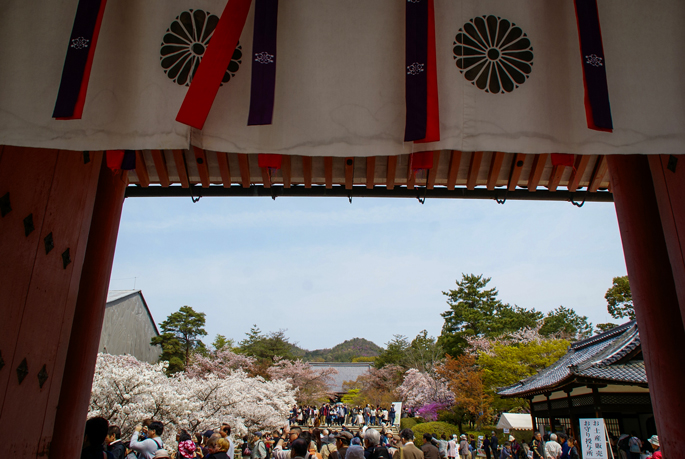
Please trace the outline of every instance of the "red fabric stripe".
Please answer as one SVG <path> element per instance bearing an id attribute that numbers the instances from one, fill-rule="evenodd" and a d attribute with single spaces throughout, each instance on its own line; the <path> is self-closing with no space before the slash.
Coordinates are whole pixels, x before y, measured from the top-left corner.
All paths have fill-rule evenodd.
<path id="1" fill-rule="evenodd" d="M 435 21 L 434 4 L 434 0 L 428 0 L 428 29 L 427 70 L 427 114 L 426 137 L 421 140 L 415 141 L 415 143 L 422 143 L 440 141 L 440 130 L 437 75 L 436 56 Z"/>
<path id="2" fill-rule="evenodd" d="M 552 153 L 551 156 L 551 161 L 553 166 L 567 166 L 574 167 L 574 154 Z"/>
<path id="3" fill-rule="evenodd" d="M 281 169 L 282 161 L 282 155 L 278 154 L 258 154 L 258 165 L 260 168 L 265 167 L 273 169 Z"/>
<path id="4" fill-rule="evenodd" d="M 107 167 L 113 170 L 120 170 L 124 156 L 124 150 L 111 150 L 106 152 L 106 157 Z"/>
<path id="5" fill-rule="evenodd" d="M 433 160 L 434 158 L 433 151 L 428 151 L 426 152 L 419 152 L 411 154 L 410 162 L 412 171 L 426 169 L 431 169 L 433 166 Z"/>
<path id="6" fill-rule="evenodd" d="M 55 119 L 62 120 L 81 119 L 85 102 L 91 70 L 98 38 L 101 26 L 107 0 L 101 0 L 100 8 L 95 26 L 93 32 L 92 40 L 90 45 L 88 57 L 83 76 L 77 101 L 74 109 L 73 116 L 69 117 L 61 117 Z"/>
<path id="7" fill-rule="evenodd" d="M 218 91 L 223 77 L 232 57 L 243 29 L 252 0 L 229 0 L 224 10 L 191 84 L 176 118 L 177 121 L 198 129 L 202 129 Z"/>

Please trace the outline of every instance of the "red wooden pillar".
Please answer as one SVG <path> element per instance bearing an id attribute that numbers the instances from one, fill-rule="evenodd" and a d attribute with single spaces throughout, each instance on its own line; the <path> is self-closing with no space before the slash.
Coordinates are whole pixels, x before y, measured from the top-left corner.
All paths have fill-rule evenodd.
<path id="1" fill-rule="evenodd" d="M 3 434 L 0 450 L 0 457 L 33 458 L 47 454 L 52 436 L 52 427 L 61 388 L 65 362 L 88 237 L 102 159 L 101 153 L 33 149 L 4 146 L 0 159 L 0 277 L 2 284 L 0 291 L 0 378 L 0 430 Z"/>
<path id="2" fill-rule="evenodd" d="M 652 175 L 663 229 L 675 282 L 682 317 L 685 325 L 685 155 L 652 155 L 648 158 Z"/>
<path id="3" fill-rule="evenodd" d="M 103 163 L 100 174 L 86 253 L 83 267 L 63 379 L 55 421 L 53 437 L 49 458 L 54 459 L 65 459 L 79 457 L 81 448 L 101 332 L 104 318 L 107 294 L 127 181 L 125 170 L 115 174 Z"/>
<path id="4" fill-rule="evenodd" d="M 678 356 L 685 343 L 685 329 L 683 325 L 674 275 L 670 260 L 656 192 L 647 156 L 634 155 L 624 156 L 607 156 L 615 205 L 641 340 L 642 347 L 659 437 L 665 457 L 674 458 L 685 458 L 685 452 L 679 445 L 685 426 L 685 398 L 682 393 L 685 376 L 685 367 Z"/>

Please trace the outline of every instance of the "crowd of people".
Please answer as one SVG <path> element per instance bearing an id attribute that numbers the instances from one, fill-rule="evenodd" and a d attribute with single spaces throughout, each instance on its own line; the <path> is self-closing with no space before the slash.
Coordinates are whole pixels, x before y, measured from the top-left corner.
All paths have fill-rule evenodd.
<path id="1" fill-rule="evenodd" d="M 351 407 L 342 403 L 331 404 L 327 403 L 320 407 L 312 406 L 300 406 L 296 405 L 291 409 L 290 414 L 289 421 L 291 425 L 310 426 L 314 427 L 327 426 L 336 426 L 351 425 L 360 426 L 364 425 L 371 426 L 386 426 L 395 424 L 396 413 L 394 405 L 391 404 L 389 408 L 378 405 L 374 407 L 369 404 L 363 407 L 359 406 Z"/>
<path id="2" fill-rule="evenodd" d="M 81 459 L 148 459 L 161 458 L 184 459 L 198 458 L 207 459 L 433 459 L 476 459 L 483 456 L 487 459 L 581 459 L 580 446 L 574 438 L 563 433 L 543 435 L 537 431 L 530 441 L 519 443 L 512 434 L 501 446 L 495 432 L 478 442 L 473 434 L 449 437 L 427 433 L 422 436 L 420 446 L 414 445 L 414 432 L 410 429 L 403 429 L 397 438 L 384 424 L 391 420 L 388 412 L 387 420 L 381 408 L 356 407 L 347 414 L 344 405 L 325 405 L 305 418 L 303 414 L 312 407 L 293 407 L 290 426 L 269 432 L 257 432 L 243 438 L 237 449 L 231 437 L 231 427 L 225 423 L 213 430 L 190 433 L 184 430 L 177 433 L 175 450 L 170 453 L 161 439 L 164 429 L 162 423 L 149 419 L 136 427 L 129 441 L 122 441 L 120 427 L 108 423 L 104 418 L 92 418 L 87 420 Z M 644 443 L 634 434 L 612 439 L 616 459 L 640 459 L 642 453 L 647 453 L 655 459 L 662 459 L 656 434 Z M 357 433 L 353 433 L 346 427 L 344 420 L 359 417 Z M 326 422 L 329 428 L 307 425 L 312 417 L 315 421 Z M 334 431 L 341 417 L 343 425 Z M 380 424 L 380 430 L 368 427 Z"/>

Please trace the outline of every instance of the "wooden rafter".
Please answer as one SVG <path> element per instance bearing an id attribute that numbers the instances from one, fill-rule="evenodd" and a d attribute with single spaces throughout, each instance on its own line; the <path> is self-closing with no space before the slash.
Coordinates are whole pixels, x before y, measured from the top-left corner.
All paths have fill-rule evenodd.
<path id="1" fill-rule="evenodd" d="M 283 184 L 284 188 L 291 188 L 291 155 L 283 155 L 281 168 L 283 179 Z"/>
<path id="2" fill-rule="evenodd" d="M 487 187 L 488 190 L 493 190 L 497 183 L 503 161 L 505 155 L 504 152 L 493 152 L 490 167 L 488 174 Z"/>
<path id="3" fill-rule="evenodd" d="M 311 188 L 312 182 L 312 157 L 306 156 L 302 156 L 302 165 L 304 182 L 305 188 Z"/>
<path id="4" fill-rule="evenodd" d="M 324 166 L 325 184 L 326 189 L 332 189 L 333 179 L 333 157 L 324 157 Z"/>
<path id="5" fill-rule="evenodd" d="M 354 166 L 354 157 L 345 158 L 345 189 L 352 189 L 353 184 Z"/>
<path id="6" fill-rule="evenodd" d="M 530 173 L 528 182 L 527 187 L 529 192 L 535 192 L 540 182 L 549 154 L 536 154 L 534 158 Z"/>
<path id="7" fill-rule="evenodd" d="M 204 149 L 194 146 L 193 149 L 197 167 L 200 178 L 201 183 L 203 188 L 208 188 L 210 184 L 208 167 L 206 154 Z"/>
<path id="8" fill-rule="evenodd" d="M 548 191 L 552 192 L 556 191 L 558 187 L 560 182 L 566 166 L 562 165 L 555 165 L 553 168 L 548 185 Z"/>
<path id="9" fill-rule="evenodd" d="M 588 165 L 590 159 L 590 155 L 577 155 L 573 170 L 569 179 L 568 184 L 568 190 L 574 193 L 577 189 Z"/>
<path id="10" fill-rule="evenodd" d="M 387 169 L 386 188 L 390 190 L 394 188 L 396 172 L 397 156 L 388 156 L 387 161 Z"/>
<path id="11" fill-rule="evenodd" d="M 598 159 L 589 184 L 588 189 L 589 192 L 597 192 L 598 189 L 606 174 L 607 174 L 608 168 L 607 160 L 605 155 L 601 155 Z"/>
<path id="12" fill-rule="evenodd" d="M 238 153 L 237 156 L 238 159 L 241 178 L 243 188 L 249 188 L 251 185 L 249 165 L 249 160 L 247 154 Z"/>
<path id="13" fill-rule="evenodd" d="M 269 171 L 267 167 L 261 167 L 261 173 L 263 185 L 266 188 L 270 188 L 271 184 L 271 179 Z"/>
<path id="14" fill-rule="evenodd" d="M 508 191 L 514 191 L 519 181 L 525 160 L 526 155 L 521 153 L 517 153 L 514 158 L 512 163 L 509 181 L 508 186 Z"/>
<path id="15" fill-rule="evenodd" d="M 407 168 L 407 186 L 406 184 L 407 189 L 414 189 L 416 175 L 416 171 L 414 171 L 411 167 L 411 161 L 408 161 Z"/>
<path id="16" fill-rule="evenodd" d="M 454 190 L 456 184 L 462 153 L 463 152 L 454 150 L 451 154 L 449 169 L 448 173 L 447 188 L 450 190 Z"/>
<path id="17" fill-rule="evenodd" d="M 174 161 L 182 188 L 189 188 L 189 180 L 186 168 L 185 159 L 185 155 L 183 150 L 173 150 Z"/>
<path id="18" fill-rule="evenodd" d="M 136 166 L 135 168 L 138 179 L 140 185 L 144 188 L 148 187 L 150 183 L 149 175 L 142 151 L 138 150 L 135 152 L 136 158 Z"/>
<path id="19" fill-rule="evenodd" d="M 151 150 L 151 155 L 153 159 L 154 165 L 158 175 L 160 184 L 164 187 L 168 187 L 170 184 L 169 175 L 165 157 L 163 151 L 159 150 Z"/>
<path id="20" fill-rule="evenodd" d="M 427 189 L 433 189 L 435 184 L 436 179 L 439 165 L 440 153 L 441 151 L 437 150 L 433 152 L 433 167 L 429 171 L 427 186 Z"/>
<path id="21" fill-rule="evenodd" d="M 483 151 L 474 151 L 471 155 L 468 175 L 467 178 L 467 189 L 472 190 L 474 189 L 477 182 L 478 176 L 483 155 Z"/>
<path id="22" fill-rule="evenodd" d="M 366 166 L 366 189 L 373 189 L 374 185 L 375 175 L 375 157 L 369 156 L 371 157 L 367 157 Z"/>
<path id="23" fill-rule="evenodd" d="M 216 152 L 220 173 L 222 178 L 223 186 L 225 188 L 230 188 L 232 184 L 228 159 L 227 153 L 221 152 Z"/>

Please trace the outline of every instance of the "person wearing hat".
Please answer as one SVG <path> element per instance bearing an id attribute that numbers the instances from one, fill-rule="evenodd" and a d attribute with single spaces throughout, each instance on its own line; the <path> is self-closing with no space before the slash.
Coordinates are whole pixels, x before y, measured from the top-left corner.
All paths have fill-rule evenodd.
<path id="1" fill-rule="evenodd" d="M 510 448 L 512 457 L 516 459 L 517 458 L 518 458 L 522 450 L 521 446 L 513 435 L 509 435 L 508 439 L 510 443 Z"/>
<path id="2" fill-rule="evenodd" d="M 458 448 L 457 447 L 457 437 L 455 433 L 448 442 L 447 454 L 448 458 L 449 459 L 455 459 L 457 455 Z M 486 459 L 490 459 L 489 457 Z"/>
<path id="3" fill-rule="evenodd" d="M 257 431 L 254 435 L 253 440 L 254 442 L 250 457 L 253 459 L 266 459 L 267 455 L 267 451 L 266 446 L 262 438 L 262 433 Z"/>
<path id="4" fill-rule="evenodd" d="M 459 454 L 461 458 L 462 459 L 470 459 L 470 452 L 468 440 L 466 435 L 461 435 L 460 437 L 459 450 Z"/>
<path id="5" fill-rule="evenodd" d="M 349 447 L 353 436 L 349 431 L 342 431 L 335 436 L 336 442 L 336 451 L 331 452 L 330 458 L 335 459 L 345 459 Z"/>
<path id="6" fill-rule="evenodd" d="M 652 446 L 654 450 L 652 454 L 652 458 L 655 459 L 662 459 L 662 452 L 660 451 L 660 447 L 659 440 L 657 435 L 654 435 L 648 439 L 648 441 Z"/>
<path id="7" fill-rule="evenodd" d="M 321 441 L 322 445 L 320 453 L 323 459 L 328 459 L 332 452 L 337 450 L 336 445 L 336 441 L 333 434 L 328 433 L 327 429 L 324 429 L 325 434 L 322 436 Z"/>
<path id="8" fill-rule="evenodd" d="M 423 451 L 416 447 L 413 442 L 414 434 L 412 430 L 408 428 L 404 428 L 400 433 L 400 439 L 402 446 L 393 454 L 393 459 L 424 459 L 424 455 Z"/>

